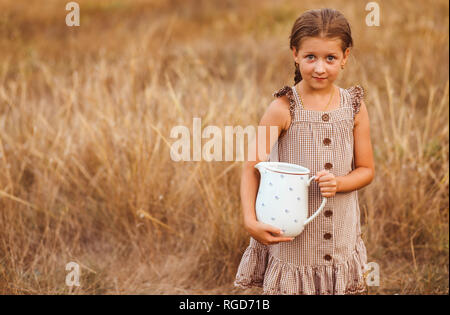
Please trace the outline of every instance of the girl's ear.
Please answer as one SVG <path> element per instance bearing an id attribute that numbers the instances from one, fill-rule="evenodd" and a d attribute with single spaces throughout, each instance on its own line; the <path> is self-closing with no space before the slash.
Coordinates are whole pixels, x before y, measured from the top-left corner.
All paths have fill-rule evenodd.
<path id="1" fill-rule="evenodd" d="M 350 48 L 347 48 L 344 53 L 343 62 L 345 63 L 347 60 L 350 53 Z"/>
<path id="2" fill-rule="evenodd" d="M 292 49 L 294 60 L 297 58 L 298 51 L 297 51 L 296 47 L 293 47 Z"/>

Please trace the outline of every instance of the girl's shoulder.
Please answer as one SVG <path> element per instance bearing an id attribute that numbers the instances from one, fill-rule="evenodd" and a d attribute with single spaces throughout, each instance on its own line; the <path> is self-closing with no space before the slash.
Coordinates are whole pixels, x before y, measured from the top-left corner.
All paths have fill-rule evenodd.
<path id="1" fill-rule="evenodd" d="M 288 86 L 284 86 L 284 87 L 278 90 L 273 93 L 273 97 L 274 97 L 283 101 L 286 101 L 289 107 L 289 110 L 291 118 L 295 117 L 294 116 L 295 110 L 295 104 L 296 104 L 293 92 L 292 87 Z"/>
<path id="2" fill-rule="evenodd" d="M 273 126 L 277 126 L 281 128 L 281 130 L 286 130 L 290 125 L 292 121 L 291 106 L 289 99 L 282 95 L 272 101 L 266 109 L 264 114 L 261 119 L 260 124 Z"/>

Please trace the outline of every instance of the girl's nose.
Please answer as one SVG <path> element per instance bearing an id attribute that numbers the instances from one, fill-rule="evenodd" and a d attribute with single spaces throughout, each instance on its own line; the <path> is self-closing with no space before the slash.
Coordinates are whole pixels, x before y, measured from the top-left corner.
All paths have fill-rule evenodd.
<path id="1" fill-rule="evenodd" d="M 323 65 L 321 61 L 318 61 L 315 65 L 314 70 L 317 74 L 321 74 L 325 72 L 324 69 Z"/>

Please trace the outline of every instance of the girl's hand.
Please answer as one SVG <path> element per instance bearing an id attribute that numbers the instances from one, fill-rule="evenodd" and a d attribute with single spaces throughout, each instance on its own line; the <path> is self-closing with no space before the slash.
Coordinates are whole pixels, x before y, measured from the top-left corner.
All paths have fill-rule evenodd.
<path id="1" fill-rule="evenodd" d="M 322 170 L 318 172 L 317 171 L 316 177 L 314 180 L 319 183 L 320 190 L 323 197 L 327 197 L 328 198 L 332 197 L 336 194 L 337 190 L 337 182 L 336 177 L 332 173 L 327 170 Z"/>
<path id="2" fill-rule="evenodd" d="M 276 244 L 280 242 L 292 241 L 295 238 L 289 237 L 283 237 L 280 229 L 270 225 L 260 222 L 256 220 L 252 220 L 252 221 L 245 224 L 245 226 L 250 235 L 259 242 L 265 245 L 269 245 Z"/>

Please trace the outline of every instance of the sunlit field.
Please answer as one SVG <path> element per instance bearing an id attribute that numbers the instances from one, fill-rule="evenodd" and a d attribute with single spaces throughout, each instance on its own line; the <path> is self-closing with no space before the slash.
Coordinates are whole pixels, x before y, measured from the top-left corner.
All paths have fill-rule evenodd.
<path id="1" fill-rule="evenodd" d="M 294 20 L 307 9 L 329 7 L 340 10 L 350 22 L 355 46 L 347 64 L 336 84 L 345 88 L 360 83 L 366 90 L 365 100 L 369 113 L 376 172 L 373 182 L 359 191 L 363 236 L 368 252 L 368 261 L 380 265 L 380 285 L 369 287 L 369 294 L 448 294 L 449 264 L 449 30 L 448 1 L 378 1 L 381 11 L 380 27 L 366 25 L 366 1 L 353 0 L 313 1 L 208 1 L 179 0 L 167 1 L 80 1 L 80 27 L 66 26 L 66 1 L 4 0 L 0 2 L 0 294 L 261 294 L 263 289 L 237 289 L 233 284 L 238 265 L 249 239 L 242 220 L 239 191 L 242 161 L 172 161 L 170 129 L 181 124 L 192 130 L 193 117 L 200 117 L 202 126 L 255 126 L 272 100 L 272 93 L 285 85 L 293 85 L 294 67 L 288 39 Z M 75 261 L 81 268 L 80 286 L 66 286 L 66 265 Z"/>

